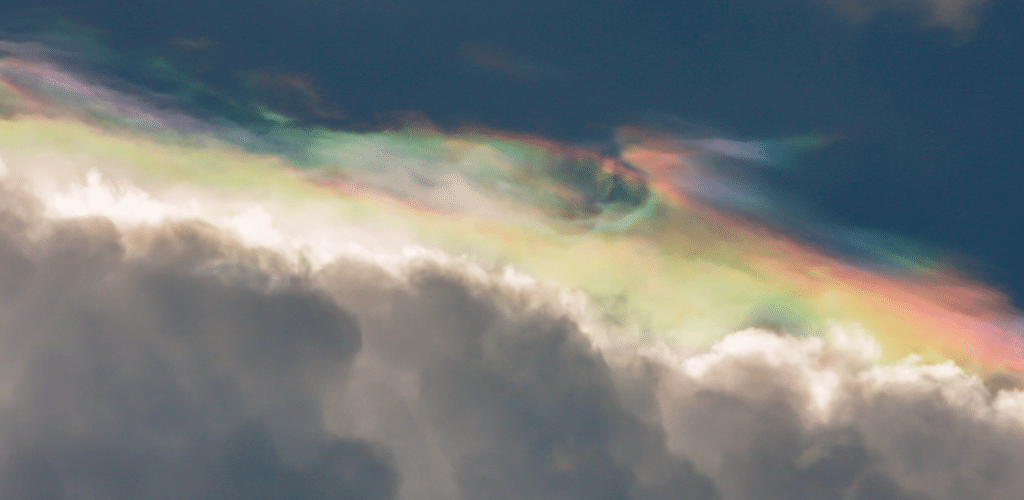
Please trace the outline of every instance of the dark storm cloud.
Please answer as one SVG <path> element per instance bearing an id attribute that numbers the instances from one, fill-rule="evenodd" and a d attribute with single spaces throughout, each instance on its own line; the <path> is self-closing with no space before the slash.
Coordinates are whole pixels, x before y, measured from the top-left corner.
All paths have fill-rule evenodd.
<path id="1" fill-rule="evenodd" d="M 248 249 L 214 226 L 196 221 L 124 229 L 101 217 L 55 220 L 43 218 L 39 199 L 7 184 L 0 198 L 0 490 L 4 498 L 224 499 L 243 498 L 467 499 L 902 500 L 984 498 L 1013 500 L 1024 484 L 1024 397 L 1014 392 L 990 393 L 983 383 L 949 366 L 875 366 L 855 341 L 832 348 L 819 341 L 754 330 L 734 335 L 708 352 L 686 356 L 657 348 L 605 347 L 592 339 L 582 312 L 560 291 L 514 275 L 486 271 L 462 260 L 426 254 L 389 260 L 343 257 L 319 270 L 297 264 L 268 249 Z"/>

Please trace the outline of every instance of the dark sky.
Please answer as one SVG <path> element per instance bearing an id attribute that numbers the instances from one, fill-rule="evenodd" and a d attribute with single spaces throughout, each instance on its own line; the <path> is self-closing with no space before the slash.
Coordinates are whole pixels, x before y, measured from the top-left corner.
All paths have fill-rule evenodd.
<path id="1" fill-rule="evenodd" d="M 137 56 L 120 70 L 145 81 L 139 61 L 157 54 L 221 91 L 261 97 L 277 90 L 281 109 L 339 126 L 360 126 L 387 121 L 402 111 L 417 111 L 444 127 L 470 123 L 534 132 L 566 140 L 601 140 L 609 126 L 632 122 L 647 112 L 679 117 L 742 139 L 818 133 L 836 140 L 828 147 L 807 154 L 796 169 L 770 174 L 767 179 L 783 197 L 810 205 L 830 219 L 855 226 L 889 231 L 959 253 L 968 268 L 1011 293 L 1018 305 L 1024 304 L 1024 266 L 1019 261 L 1024 210 L 1019 194 L 1024 178 L 1024 1 L 963 2 L 965 10 L 941 11 L 928 0 L 894 3 L 832 0 L 771 2 L 749 0 L 646 2 L 553 0 L 514 2 L 330 1 L 318 0 L 223 2 L 7 0 L 0 11 L 12 32 L 64 19 L 89 28 L 116 51 Z"/>

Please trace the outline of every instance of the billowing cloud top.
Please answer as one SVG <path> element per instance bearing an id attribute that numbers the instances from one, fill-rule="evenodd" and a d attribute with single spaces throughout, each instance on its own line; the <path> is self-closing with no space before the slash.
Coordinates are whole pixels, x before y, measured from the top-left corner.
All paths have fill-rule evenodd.
<path id="1" fill-rule="evenodd" d="M 110 88 L 24 53 L 2 60 L 0 228 L 0 497 L 30 499 L 293 498 L 416 499 L 1017 499 L 1024 484 L 1024 394 L 991 372 L 1021 360 L 1009 349 L 1015 312 L 1003 308 L 998 295 L 930 269 L 903 278 L 848 264 L 733 213 L 712 210 L 704 186 L 721 174 L 699 159 L 715 154 L 747 155 L 748 142 L 666 140 L 655 135 L 623 139 L 621 155 L 612 157 L 539 140 L 477 133 L 448 136 L 434 132 L 362 134 L 277 128 L 257 132 L 223 121 L 206 121 L 153 105 L 153 97 Z M 942 343 L 972 342 L 975 375 L 946 359 L 959 353 Z"/>

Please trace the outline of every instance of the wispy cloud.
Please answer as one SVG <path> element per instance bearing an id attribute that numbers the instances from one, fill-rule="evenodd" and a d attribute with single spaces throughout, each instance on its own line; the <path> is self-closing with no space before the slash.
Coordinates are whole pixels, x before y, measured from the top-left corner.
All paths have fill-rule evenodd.
<path id="1" fill-rule="evenodd" d="M 947 29 L 959 32 L 968 32 L 976 27 L 988 2 L 984 0 L 811 0 L 855 23 L 861 23 L 884 13 L 900 13 L 916 16 L 923 26 Z"/>

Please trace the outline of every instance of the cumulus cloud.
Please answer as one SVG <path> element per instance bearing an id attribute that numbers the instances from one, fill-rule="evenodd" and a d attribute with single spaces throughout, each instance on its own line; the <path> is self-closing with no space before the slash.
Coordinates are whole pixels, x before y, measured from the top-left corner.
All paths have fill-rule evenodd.
<path id="1" fill-rule="evenodd" d="M 1024 486 L 1024 396 L 1014 391 L 993 392 L 954 366 L 878 365 L 876 348 L 850 328 L 838 328 L 830 339 L 798 338 L 759 329 L 737 333 L 704 353 L 683 353 L 662 345 L 631 347 L 600 341 L 579 298 L 512 272 L 486 270 L 465 260 L 427 253 L 388 260 L 345 254 L 322 266 L 305 265 L 273 249 L 247 247 L 219 226 L 198 220 L 121 225 L 101 216 L 47 217 L 46 201 L 6 180 L 0 193 L 0 495 L 8 499 L 203 499 L 270 498 L 441 499 L 911 499 L 1016 498 Z"/>
<path id="2" fill-rule="evenodd" d="M 388 498 L 398 481 L 388 454 L 361 440 L 330 437 L 323 427 L 316 390 L 336 377 L 359 351 L 361 340 L 357 319 L 269 255 L 243 250 L 201 223 L 183 223 L 126 233 L 100 217 L 45 222 L 28 196 L 8 188 L 3 192 L 0 288 L 3 294 L 0 340 L 3 344 L 2 485 L 5 498 L 241 498 L 254 483 L 267 491 L 286 489 L 296 498 L 328 498 L 319 491 L 340 491 L 357 498 Z M 364 485 L 365 477 L 329 473 L 333 470 L 377 470 L 377 483 Z"/>
<path id="3" fill-rule="evenodd" d="M 721 489 L 724 498 L 749 499 L 800 498 L 882 498 L 905 499 L 1014 498 L 1024 486 L 1024 454 L 1016 450 L 1024 443 L 1023 413 L 1011 408 L 1022 401 L 1021 392 L 991 394 L 980 379 L 966 375 L 953 364 L 923 366 L 911 358 L 896 366 L 874 365 L 854 351 L 832 348 L 820 339 L 797 339 L 759 330 L 734 334 L 705 354 L 674 362 L 683 369 L 666 371 L 660 387 L 661 407 L 671 449 L 693 458 L 699 469 L 707 472 Z"/>

